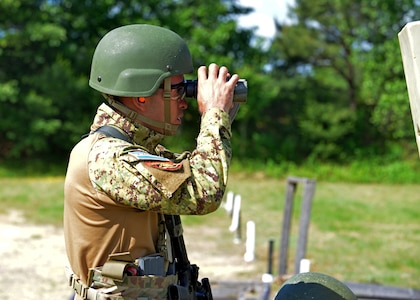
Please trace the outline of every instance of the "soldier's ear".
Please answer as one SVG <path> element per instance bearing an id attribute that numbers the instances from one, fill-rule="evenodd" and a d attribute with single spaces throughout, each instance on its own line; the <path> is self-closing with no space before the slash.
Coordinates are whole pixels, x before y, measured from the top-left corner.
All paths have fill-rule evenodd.
<path id="1" fill-rule="evenodd" d="M 135 109 L 141 112 L 144 112 L 146 109 L 147 104 L 149 99 L 146 97 L 133 97 L 132 99 Z"/>

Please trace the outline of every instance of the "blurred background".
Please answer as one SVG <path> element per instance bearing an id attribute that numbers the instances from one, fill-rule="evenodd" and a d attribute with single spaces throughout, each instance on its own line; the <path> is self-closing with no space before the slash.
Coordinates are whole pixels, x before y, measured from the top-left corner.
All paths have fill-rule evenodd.
<path id="1" fill-rule="evenodd" d="M 63 183 L 68 156 L 72 148 L 88 130 L 97 107 L 103 101 L 102 96 L 88 86 L 91 59 L 98 41 L 111 29 L 127 24 L 146 23 L 167 27 L 186 39 L 192 54 L 195 68 L 217 62 L 248 81 L 248 101 L 241 106 L 232 128 L 233 157 L 228 189 L 242 195 L 242 225 L 251 220 L 256 222 L 256 260 L 250 264 L 243 262 L 245 236 L 239 244 L 232 244 L 232 233 L 227 230 L 229 220 L 222 209 L 206 217 L 184 217 L 188 247 L 192 249 L 191 256 L 213 279 L 222 278 L 228 269 L 235 273 L 231 277 L 259 280 L 266 270 L 268 241 L 273 239 L 278 250 L 285 195 L 285 179 L 290 175 L 316 179 L 307 254 L 312 270 L 328 273 L 342 280 L 419 288 L 420 203 L 420 168 L 401 56 L 397 35 L 404 25 L 420 16 L 420 1 L 416 0 L 287 0 L 268 1 L 234 0 L 102 0 L 0 0 L 0 196 L 1 228 L 0 251 L 26 261 L 30 250 L 48 260 L 57 259 L 53 269 L 62 276 L 64 253 L 61 228 L 63 204 Z M 173 151 L 194 150 L 200 119 L 195 101 L 191 100 L 179 132 L 164 142 Z M 0 266 L 0 275 L 9 289 L 4 289 L 7 296 L 13 281 L 16 292 L 23 288 L 18 280 L 9 274 L 22 274 L 12 261 L 4 261 Z M 52 263 L 34 259 L 30 263 L 41 268 L 32 278 L 53 272 L 44 269 Z M 32 231 L 33 224 L 52 225 L 55 233 Z M 301 195 L 298 194 L 293 217 L 294 223 L 298 222 Z M 50 289 L 63 292 L 61 277 Z M 28 289 L 36 300 L 43 292 Z M 295 243 L 297 235 L 295 226 L 290 240 Z M 188 75 L 187 79 L 197 78 L 195 73 Z"/>
<path id="2" fill-rule="evenodd" d="M 91 59 L 96 45 L 105 33 L 118 26 L 134 23 L 147 23 L 167 27 L 180 34 L 188 42 L 196 67 L 214 62 L 225 65 L 248 81 L 248 102 L 241 107 L 233 126 L 234 161 L 240 161 L 243 168 L 247 165 L 279 172 L 279 166 L 324 164 L 349 164 L 362 161 L 375 165 L 403 164 L 405 168 L 418 168 L 411 163 L 418 160 L 397 34 L 405 24 L 419 15 L 420 4 L 413 0 L 378 1 L 322 0 L 268 1 L 195 1 L 189 0 L 167 1 L 81 1 L 59 0 L 36 1 L 22 0 L 4 0 L 0 4 L 0 161 L 4 165 L 41 161 L 40 165 L 64 166 L 71 148 L 88 130 L 97 106 L 102 102 L 102 97 L 88 86 Z M 168 145 L 177 149 L 193 149 L 200 119 L 195 104 L 192 100 L 178 136 L 166 140 Z"/>

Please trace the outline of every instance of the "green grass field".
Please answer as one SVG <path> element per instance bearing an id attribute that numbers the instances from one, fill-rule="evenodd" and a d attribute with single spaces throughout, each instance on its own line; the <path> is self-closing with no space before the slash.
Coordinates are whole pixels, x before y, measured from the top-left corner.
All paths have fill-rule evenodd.
<path id="1" fill-rule="evenodd" d="M 317 181 L 312 210 L 307 253 L 307 258 L 311 260 L 311 270 L 326 273 L 346 281 L 416 288 L 420 290 L 420 184 L 386 184 L 366 183 L 362 184 L 321 181 Z M 245 223 L 251 220 L 256 223 L 257 239 L 257 258 L 258 270 L 262 275 L 266 270 L 268 240 L 275 239 L 275 256 L 278 256 L 279 245 L 285 197 L 285 180 L 266 177 L 260 174 L 252 176 L 248 174 L 232 173 L 229 182 L 229 190 L 242 196 L 242 219 L 243 235 L 245 235 Z M 54 224 L 61 227 L 63 204 L 63 177 L 46 177 L 42 178 L 17 177 L 13 178 L 0 178 L 0 213 L 4 213 L 11 209 L 25 210 L 28 222 Z M 183 217 L 185 226 L 196 226 L 205 230 L 210 226 L 220 230 L 220 249 L 230 251 L 232 234 L 227 230 L 228 216 L 221 208 L 219 211 L 204 217 L 191 216 Z M 294 206 L 291 242 L 289 253 L 289 270 L 293 272 L 294 264 L 293 259 L 297 238 L 299 212 L 303 189 L 299 184 Z M 274 271 L 277 272 L 277 261 L 274 260 Z"/>

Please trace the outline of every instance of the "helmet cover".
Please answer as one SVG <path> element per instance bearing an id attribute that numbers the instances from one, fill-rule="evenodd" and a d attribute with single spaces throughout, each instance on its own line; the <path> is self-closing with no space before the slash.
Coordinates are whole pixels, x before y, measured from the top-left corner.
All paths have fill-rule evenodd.
<path id="1" fill-rule="evenodd" d="M 147 24 L 134 24 L 119 27 L 107 33 L 99 42 L 95 50 L 92 61 L 89 85 L 96 90 L 109 95 L 130 97 L 143 96 L 148 97 L 155 93 L 166 77 L 185 74 L 193 71 L 192 59 L 185 41 L 177 33 L 165 28 Z"/>

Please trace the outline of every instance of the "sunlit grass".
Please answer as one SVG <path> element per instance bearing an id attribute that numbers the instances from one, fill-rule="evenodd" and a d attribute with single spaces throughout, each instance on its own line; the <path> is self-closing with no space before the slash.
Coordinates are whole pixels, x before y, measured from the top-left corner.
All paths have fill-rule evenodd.
<path id="1" fill-rule="evenodd" d="M 0 212 L 5 213 L 11 209 L 15 209 L 22 210 L 26 218 L 31 221 L 38 223 L 46 223 L 58 225 L 62 225 L 63 199 L 63 189 L 64 177 L 54 177 L 34 178 L 22 177 L 20 178 L 0 178 Z"/>
<path id="2" fill-rule="evenodd" d="M 369 283 L 416 288 L 420 289 L 420 224 L 420 184 L 394 184 L 329 182 L 319 180 L 316 184 L 315 194 L 313 202 L 307 252 L 307 258 L 311 260 L 311 270 L 327 273 L 345 281 Z M 241 195 L 242 201 L 242 240 L 240 244 L 233 244 L 233 234 L 227 230 L 231 220 L 223 208 L 210 215 L 202 217 L 197 216 L 183 217 L 185 228 L 192 227 L 208 235 L 187 237 L 187 243 L 204 243 L 209 240 L 217 241 L 218 245 L 210 255 L 243 255 L 245 248 L 245 223 L 251 220 L 255 222 L 257 231 L 255 268 L 252 274 L 245 270 L 241 276 L 245 278 L 260 279 L 262 273 L 266 272 L 268 245 L 270 238 L 275 241 L 274 273 L 277 274 L 279 249 L 286 184 L 285 179 L 268 178 L 262 174 L 252 175 L 241 173 L 231 173 L 228 190 Z M 64 177 L 31 178 L 27 177 L 0 178 L 0 212 L 5 213 L 11 209 L 23 210 L 28 222 L 47 223 L 61 226 L 62 222 Z M 289 254 L 289 271 L 293 273 L 301 201 L 303 186 L 299 184 L 295 198 Z"/>

